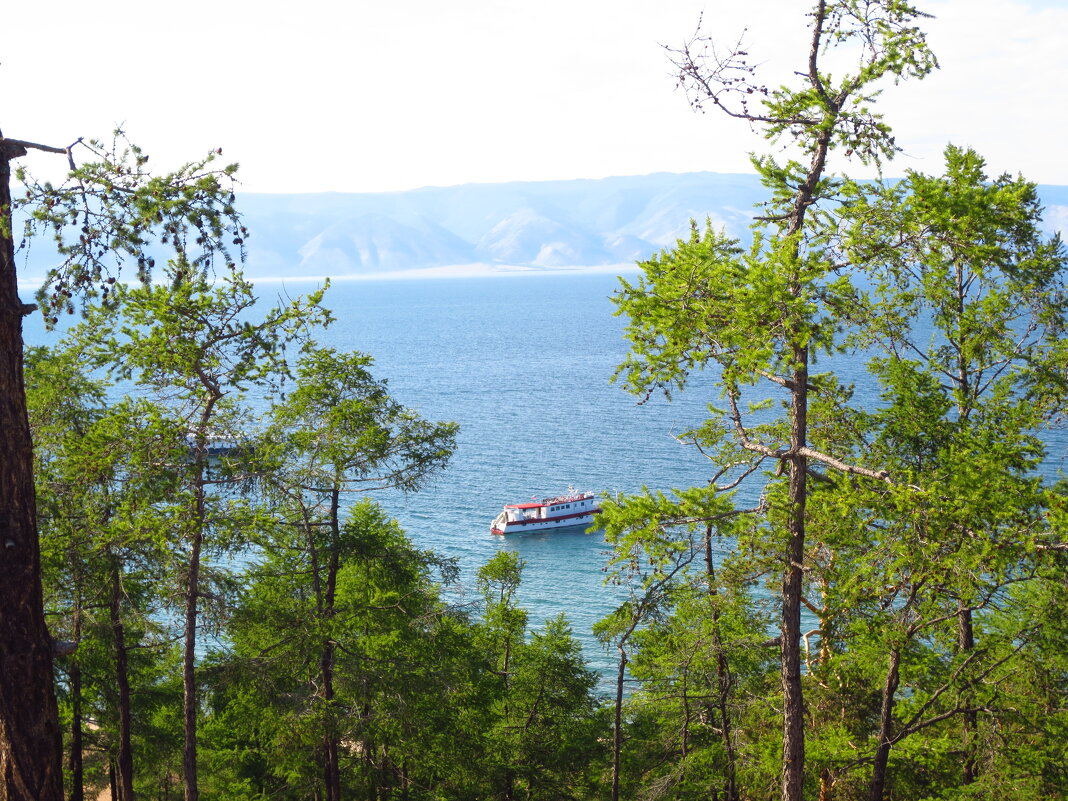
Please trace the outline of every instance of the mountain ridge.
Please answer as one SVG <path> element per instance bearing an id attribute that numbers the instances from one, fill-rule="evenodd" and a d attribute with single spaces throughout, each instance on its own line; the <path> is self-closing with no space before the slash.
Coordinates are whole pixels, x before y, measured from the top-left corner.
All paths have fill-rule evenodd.
<path id="1" fill-rule="evenodd" d="M 745 242 L 755 209 L 767 196 L 756 174 L 697 172 L 659 174 L 586 179 L 467 184 L 378 193 L 325 192 L 301 194 L 238 193 L 238 205 L 248 229 L 246 275 L 252 279 L 315 277 L 406 276 L 592 269 L 635 264 L 689 236 L 691 220 L 712 225 Z M 1039 185 L 1039 194 L 1046 206 L 1045 231 L 1068 231 L 1068 186 Z M 34 282 L 33 274 L 43 275 L 54 257 L 48 248 L 35 248 L 27 255 L 23 281 Z"/>
<path id="2" fill-rule="evenodd" d="M 378 193 L 313 193 L 302 195 L 240 194 L 239 203 L 251 232 L 247 273 L 252 277 L 315 275 L 349 276 L 376 275 L 470 265 L 498 271 L 602 267 L 645 259 L 689 234 L 691 220 L 712 225 L 744 241 L 756 207 L 767 197 L 756 174 L 698 172 L 662 173 L 589 179 L 467 184 Z M 1068 231 L 1068 186 L 1039 185 L 1039 193 L 1046 205 L 1046 232 Z M 350 241 L 348 247 L 322 247 L 327 236 Z"/>
<path id="3" fill-rule="evenodd" d="M 735 236 L 743 233 L 752 216 L 740 208 L 754 205 L 763 196 L 757 176 L 712 173 L 657 174 L 563 181 L 468 184 L 383 193 L 314 193 L 303 195 L 239 194 L 238 205 L 252 234 L 248 241 L 248 276 L 313 275 L 353 276 L 476 264 L 499 270 L 605 266 L 643 260 L 688 233 L 690 219 L 709 219 Z"/>

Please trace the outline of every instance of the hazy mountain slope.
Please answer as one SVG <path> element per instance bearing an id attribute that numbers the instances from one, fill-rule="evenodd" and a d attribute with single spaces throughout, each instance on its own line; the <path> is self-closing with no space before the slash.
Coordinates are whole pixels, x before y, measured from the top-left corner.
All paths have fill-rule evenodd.
<path id="1" fill-rule="evenodd" d="M 473 248 L 468 243 L 428 220 L 421 218 L 407 223 L 397 218 L 377 213 L 365 213 L 335 222 L 299 247 L 299 274 L 334 275 L 384 272 L 449 264 L 463 264 L 475 261 Z M 256 265 L 253 260 L 259 256 L 254 243 L 250 248 L 250 273 L 254 273 Z"/>
<path id="2" fill-rule="evenodd" d="M 705 220 L 744 240 L 754 209 L 766 196 L 756 176 L 702 172 L 557 181 L 474 184 L 385 193 L 240 194 L 238 203 L 249 229 L 247 274 L 251 277 L 381 274 L 423 268 L 481 264 L 500 269 L 543 269 L 631 264 L 688 235 L 691 218 L 703 225 Z M 1039 186 L 1046 209 L 1047 231 L 1068 231 L 1068 186 Z M 27 282 L 42 275 L 54 256 L 46 242 L 36 244 L 20 273 Z"/>
<path id="3" fill-rule="evenodd" d="M 752 205 L 762 196 L 756 176 L 695 173 L 620 177 L 592 180 L 475 184 L 376 194 L 242 195 L 238 200 L 250 230 L 249 275 L 342 275 L 478 263 L 507 267 L 545 268 L 618 264 L 644 258 L 687 234 L 691 217 L 703 222 L 707 218 L 736 235 L 744 234 Z"/>

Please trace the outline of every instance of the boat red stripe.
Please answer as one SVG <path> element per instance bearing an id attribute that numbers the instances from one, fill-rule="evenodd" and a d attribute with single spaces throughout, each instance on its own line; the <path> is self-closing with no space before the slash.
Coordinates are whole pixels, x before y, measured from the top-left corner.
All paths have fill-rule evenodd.
<path id="1" fill-rule="evenodd" d="M 593 509 L 570 514 L 544 518 L 540 518 L 512 521 L 507 521 L 506 527 L 519 526 L 538 523 L 548 523 L 588 516 L 600 512 L 600 509 Z"/>

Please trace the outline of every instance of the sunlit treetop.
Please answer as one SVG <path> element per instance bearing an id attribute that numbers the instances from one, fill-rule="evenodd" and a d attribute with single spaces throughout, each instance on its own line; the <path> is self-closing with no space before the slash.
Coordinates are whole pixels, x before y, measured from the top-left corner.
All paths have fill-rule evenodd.
<path id="1" fill-rule="evenodd" d="M 149 156 L 127 139 L 125 132 L 117 128 L 110 143 L 78 140 L 70 149 L 71 170 L 61 185 L 35 179 L 24 167 L 15 174 L 26 190 L 16 203 L 26 217 L 20 251 L 28 250 L 33 240 L 46 232 L 52 235 L 58 255 L 57 263 L 49 269 L 37 297 L 48 326 L 56 325 L 60 312 L 74 313 L 74 299 L 100 298 L 107 303 L 113 296 L 112 287 L 125 271 L 134 266 L 136 279 L 146 284 L 162 276 L 177 284 L 196 275 L 209 275 L 221 268 L 232 272 L 246 259 L 246 231 L 235 208 L 233 186 L 238 164 L 217 165 L 223 152 L 220 148 L 173 171 L 157 175 L 148 168 Z M 88 160 L 79 164 L 75 156 L 87 152 Z"/>
<path id="2" fill-rule="evenodd" d="M 939 66 L 917 22 L 929 16 L 903 0 L 819 0 L 810 14 L 813 20 L 807 63 L 794 71 L 804 79 L 802 89 L 770 86 L 757 78 L 758 66 L 741 38 L 732 48 L 717 47 L 713 38 L 698 32 L 680 48 L 667 48 L 676 69 L 678 84 L 685 92 L 694 110 L 703 112 L 708 106 L 747 122 L 770 140 L 793 142 L 808 156 L 815 154 L 821 135 L 829 128 L 834 145 L 848 158 L 855 158 L 864 164 L 878 164 L 893 157 L 900 149 L 888 125 L 873 107 L 885 80 L 899 81 L 908 78 L 922 78 Z"/>

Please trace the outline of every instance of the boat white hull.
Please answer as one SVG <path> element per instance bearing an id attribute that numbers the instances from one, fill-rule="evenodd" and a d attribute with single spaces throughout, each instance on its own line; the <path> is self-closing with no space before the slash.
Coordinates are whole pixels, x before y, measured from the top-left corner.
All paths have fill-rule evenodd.
<path id="1" fill-rule="evenodd" d="M 579 528 L 589 528 L 593 523 L 593 513 L 587 512 L 581 514 L 561 517 L 554 519 L 509 521 L 501 525 L 496 523 L 490 527 L 491 533 L 501 535 L 558 529 Z"/>

